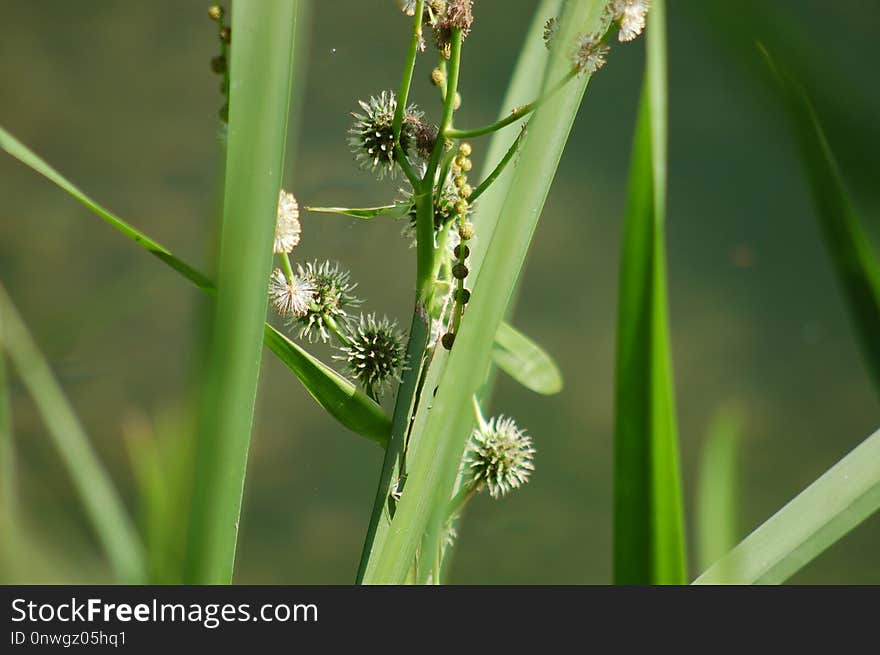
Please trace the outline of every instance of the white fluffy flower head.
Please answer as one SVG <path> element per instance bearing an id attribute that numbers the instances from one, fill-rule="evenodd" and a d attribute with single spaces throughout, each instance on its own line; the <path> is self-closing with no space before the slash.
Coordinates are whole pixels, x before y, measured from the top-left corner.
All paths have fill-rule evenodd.
<path id="1" fill-rule="evenodd" d="M 301 237 L 301 224 L 299 218 L 299 209 L 298 204 L 293 194 L 286 192 L 282 189 L 279 195 L 273 251 L 275 254 L 290 253 L 299 244 Z"/>
<path id="2" fill-rule="evenodd" d="M 621 42 L 628 42 L 633 40 L 639 36 L 645 28 L 647 15 L 650 8 L 650 0 L 615 0 L 612 7 L 615 19 L 620 21 L 620 28 L 617 39 Z"/>
<path id="3" fill-rule="evenodd" d="M 275 268 L 270 276 L 269 296 L 273 309 L 281 316 L 287 318 L 299 318 L 306 315 L 313 300 L 316 288 L 310 281 L 298 276 L 289 279 L 281 269 Z"/>

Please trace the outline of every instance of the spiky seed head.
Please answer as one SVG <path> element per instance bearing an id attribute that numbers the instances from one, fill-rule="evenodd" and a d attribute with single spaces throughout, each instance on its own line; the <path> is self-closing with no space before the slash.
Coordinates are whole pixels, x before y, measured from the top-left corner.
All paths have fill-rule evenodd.
<path id="1" fill-rule="evenodd" d="M 578 73 L 582 75 L 592 75 L 605 65 L 607 56 L 610 50 L 608 46 L 602 44 L 602 35 L 598 33 L 591 34 L 582 34 L 578 36 L 573 57 L 573 61 L 578 70 Z"/>
<path id="2" fill-rule="evenodd" d="M 295 317 L 295 322 L 300 328 L 299 338 L 306 338 L 311 342 L 320 340 L 326 343 L 330 341 L 330 333 L 327 318 L 344 327 L 350 318 L 347 310 L 360 305 L 360 300 L 352 293 L 357 285 L 351 282 L 349 272 L 341 270 L 337 263 L 315 261 L 307 263 L 305 267 L 298 265 L 297 277 L 303 279 L 314 289 L 311 302 L 305 314 Z"/>
<path id="3" fill-rule="evenodd" d="M 285 318 L 300 318 L 306 316 L 313 301 L 315 290 L 314 285 L 306 279 L 296 275 L 289 279 L 281 269 L 275 268 L 270 276 L 269 295 L 270 303 L 278 315 Z"/>
<path id="4" fill-rule="evenodd" d="M 492 497 L 498 498 L 526 483 L 534 469 L 533 461 L 535 452 L 531 439 L 511 418 L 501 416 L 493 418 L 473 432 L 465 457 L 465 464 L 471 475 L 470 483 L 477 489 L 487 486 Z"/>
<path id="5" fill-rule="evenodd" d="M 287 192 L 282 189 L 279 194 L 273 250 L 274 254 L 289 253 L 301 242 L 301 224 L 299 218 L 299 209 L 298 204 L 293 194 Z"/>
<path id="6" fill-rule="evenodd" d="M 381 180 L 387 174 L 394 175 L 396 168 L 394 157 L 395 143 L 393 127 L 393 119 L 398 104 L 394 92 L 384 91 L 378 96 L 372 96 L 368 102 L 358 101 L 363 113 L 352 113 L 355 121 L 349 132 L 349 145 L 362 168 L 375 172 Z M 402 124 L 399 141 L 400 148 L 407 154 L 416 141 L 414 126 L 421 122 L 423 114 L 412 104 L 405 113 L 406 119 Z"/>
<path id="7" fill-rule="evenodd" d="M 559 20 L 555 17 L 548 19 L 544 26 L 543 34 L 543 38 L 545 45 L 548 50 L 551 49 L 552 44 L 559 30 Z"/>
<path id="8" fill-rule="evenodd" d="M 348 343 L 342 347 L 342 355 L 337 358 L 345 360 L 349 373 L 360 382 L 369 395 L 378 397 L 383 388 L 393 381 L 399 381 L 406 362 L 406 350 L 403 336 L 399 331 L 395 322 L 390 321 L 385 317 L 378 319 L 375 314 L 362 315 L 358 323 L 350 328 L 348 336 Z"/>
<path id="9" fill-rule="evenodd" d="M 620 27 L 618 34 L 618 40 L 621 42 L 628 42 L 633 40 L 639 36 L 645 28 L 647 15 L 650 8 L 650 0 L 614 0 L 610 6 L 610 10 L 614 21 L 619 21 Z"/>

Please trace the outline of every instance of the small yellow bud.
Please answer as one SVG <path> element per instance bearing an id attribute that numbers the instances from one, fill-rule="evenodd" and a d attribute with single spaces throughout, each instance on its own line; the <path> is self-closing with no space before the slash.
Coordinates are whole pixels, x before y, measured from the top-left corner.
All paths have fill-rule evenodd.
<path id="1" fill-rule="evenodd" d="M 456 92 L 454 100 L 453 107 L 456 110 L 460 108 L 462 100 L 461 97 L 460 93 Z"/>
<path id="2" fill-rule="evenodd" d="M 465 184 L 459 187 L 459 192 L 461 196 L 466 199 L 470 198 L 473 192 L 472 188 L 469 184 Z"/>
<path id="3" fill-rule="evenodd" d="M 455 207 L 456 213 L 462 216 L 466 214 L 468 209 L 468 203 L 465 199 L 460 199 L 455 203 Z"/>
<path id="4" fill-rule="evenodd" d="M 464 157 L 469 157 L 472 153 L 472 148 L 470 144 L 466 142 L 460 144 L 459 149 L 459 153 Z"/>
<path id="5" fill-rule="evenodd" d="M 440 68 L 435 68 L 431 74 L 431 79 L 432 83 L 436 86 L 440 86 L 446 83 L 446 75 Z"/>
<path id="6" fill-rule="evenodd" d="M 461 167 L 464 172 L 469 172 L 472 168 L 472 163 L 470 159 L 465 157 L 461 163 Z"/>
<path id="7" fill-rule="evenodd" d="M 475 234 L 474 224 L 470 222 L 466 222 L 459 227 L 459 235 L 463 242 L 472 239 Z"/>
<path id="8" fill-rule="evenodd" d="M 213 5 L 208 10 L 208 15 L 211 20 L 219 21 L 223 18 L 224 14 L 223 8 L 217 5 Z"/>

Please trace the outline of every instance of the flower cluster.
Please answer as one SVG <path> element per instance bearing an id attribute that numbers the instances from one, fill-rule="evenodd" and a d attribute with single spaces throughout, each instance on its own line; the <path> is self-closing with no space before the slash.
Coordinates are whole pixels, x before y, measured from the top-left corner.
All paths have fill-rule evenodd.
<path id="1" fill-rule="evenodd" d="M 341 347 L 342 355 L 336 357 L 346 362 L 348 372 L 362 384 L 368 395 L 375 398 L 383 388 L 393 381 L 399 381 L 405 366 L 406 354 L 403 337 L 396 324 L 385 317 L 378 319 L 375 314 L 361 315 L 359 322 L 351 327 L 346 336 L 347 340 Z"/>
<path id="2" fill-rule="evenodd" d="M 470 472 L 470 483 L 473 489 L 479 490 L 486 486 L 492 498 L 498 498 L 526 483 L 534 469 L 533 461 L 535 452 L 531 439 L 526 432 L 518 427 L 513 419 L 500 416 L 481 424 L 472 434 L 464 460 L 465 466 Z"/>
<path id="3" fill-rule="evenodd" d="M 393 176 L 396 168 L 395 157 L 395 150 L 398 146 L 404 155 L 409 155 L 414 145 L 421 152 L 430 152 L 436 139 L 436 129 L 423 123 L 423 115 L 413 104 L 407 108 L 403 119 L 398 140 L 395 140 L 393 122 L 398 100 L 392 91 L 382 91 L 379 96 L 372 96 L 368 102 L 358 101 L 363 113 L 352 112 L 355 121 L 349 132 L 349 144 L 362 168 L 375 172 L 381 180 L 387 174 Z"/>

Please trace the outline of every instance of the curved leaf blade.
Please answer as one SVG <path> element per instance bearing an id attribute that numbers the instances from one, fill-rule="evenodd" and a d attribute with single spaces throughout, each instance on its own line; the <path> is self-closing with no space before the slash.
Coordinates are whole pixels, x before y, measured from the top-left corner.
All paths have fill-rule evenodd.
<path id="1" fill-rule="evenodd" d="M 144 551 L 140 538 L 111 478 L 101 463 L 75 412 L 54 376 L 48 363 L 38 348 L 4 288 L 0 284 L 0 350 L 5 351 L 16 368 L 20 378 L 29 392 L 45 424 L 53 445 L 66 468 L 85 511 L 106 554 L 118 581 L 127 584 L 142 584 L 146 582 L 146 569 Z"/>
<path id="2" fill-rule="evenodd" d="M 502 322 L 496 333 L 492 351 L 492 361 L 514 379 L 528 389 L 541 395 L 552 395 L 560 392 L 563 387 L 562 375 L 555 361 L 546 351 L 507 322 Z"/>
<path id="3" fill-rule="evenodd" d="M 785 101 L 803 163 L 827 249 L 849 308 L 853 325 L 859 337 L 866 364 L 877 388 L 880 393 L 880 262 L 861 224 L 861 220 L 849 195 L 838 164 L 813 105 L 802 86 L 781 64 L 777 63 L 765 47 L 759 46 L 768 64 L 774 73 Z"/>
<path id="4" fill-rule="evenodd" d="M 353 431 L 369 438 L 384 448 L 387 444 L 391 427 L 390 419 L 380 406 L 360 391 L 348 380 L 304 350 L 273 327 L 267 324 L 265 328 L 264 342 L 298 377 L 315 400 L 341 423 Z"/>

